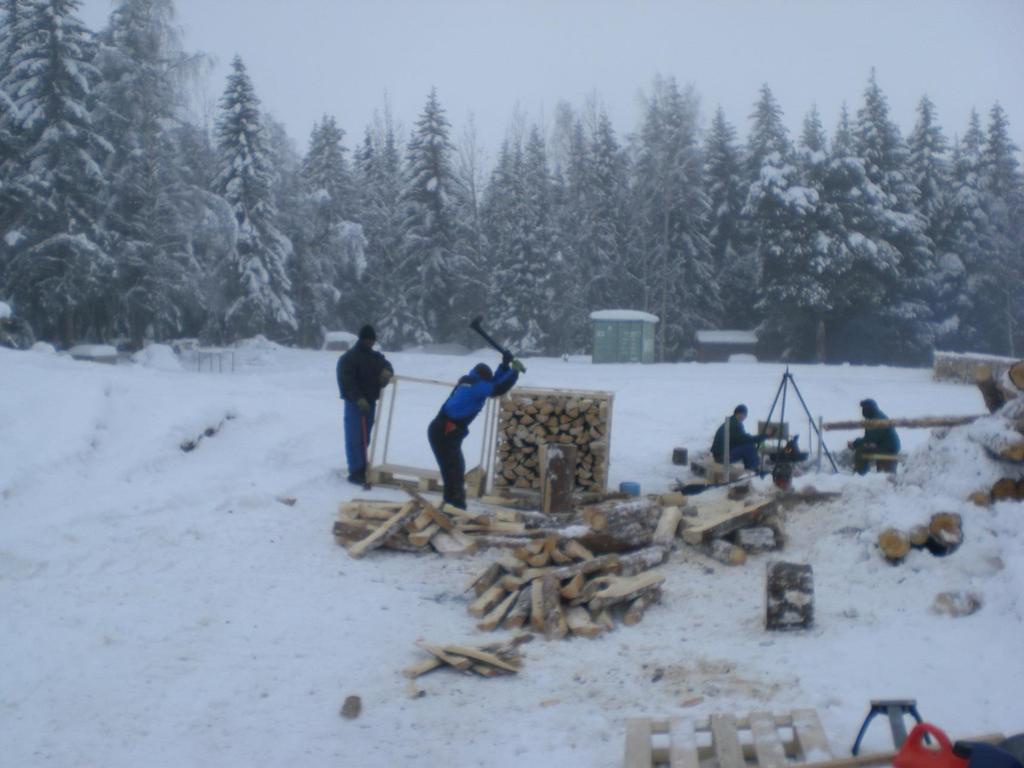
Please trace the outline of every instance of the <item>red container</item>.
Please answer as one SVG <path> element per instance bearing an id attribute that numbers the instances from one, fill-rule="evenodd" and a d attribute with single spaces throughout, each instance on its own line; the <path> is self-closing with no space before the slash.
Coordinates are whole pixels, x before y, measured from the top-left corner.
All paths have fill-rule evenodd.
<path id="1" fill-rule="evenodd" d="M 954 754 L 951 742 L 942 730 L 928 723 L 918 723 L 914 727 L 893 761 L 894 768 L 966 768 L 968 761 Z M 922 743 L 925 733 L 933 738 L 936 743 L 930 746 Z"/>

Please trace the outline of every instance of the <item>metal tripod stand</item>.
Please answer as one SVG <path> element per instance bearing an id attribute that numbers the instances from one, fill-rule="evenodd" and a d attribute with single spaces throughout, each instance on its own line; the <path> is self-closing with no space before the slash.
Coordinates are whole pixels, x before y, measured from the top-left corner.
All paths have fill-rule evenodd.
<path id="1" fill-rule="evenodd" d="M 781 399 L 781 405 L 779 421 L 780 425 L 785 422 L 787 391 L 790 383 L 807 417 L 811 428 L 835 472 L 839 471 L 835 461 L 823 439 L 822 435 L 810 412 L 793 376 L 787 366 L 766 419 L 766 423 L 770 424 L 776 407 Z"/>

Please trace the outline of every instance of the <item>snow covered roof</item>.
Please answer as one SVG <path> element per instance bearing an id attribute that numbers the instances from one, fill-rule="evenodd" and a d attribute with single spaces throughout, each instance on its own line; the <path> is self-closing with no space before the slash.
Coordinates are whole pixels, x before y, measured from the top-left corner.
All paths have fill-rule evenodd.
<path id="1" fill-rule="evenodd" d="M 701 330 L 696 332 L 696 338 L 698 343 L 712 344 L 757 344 L 757 333 L 753 331 L 735 330 Z"/>
<path id="2" fill-rule="evenodd" d="M 116 348 L 110 345 L 98 344 L 81 344 L 73 347 L 69 350 L 69 354 L 74 358 L 117 357 L 117 352 Z"/>
<path id="3" fill-rule="evenodd" d="M 355 343 L 358 339 L 357 335 L 350 332 L 342 331 L 330 331 L 325 334 L 325 342 L 344 342 Z"/>
<path id="4" fill-rule="evenodd" d="M 4 302 L 0 302 L 0 319 L 8 318 L 12 315 L 12 311 L 9 305 Z"/>
<path id="5" fill-rule="evenodd" d="M 641 321 L 655 323 L 659 322 L 658 316 L 643 311 L 623 309 L 611 309 L 591 312 L 589 316 L 591 320 L 633 321 Z"/>

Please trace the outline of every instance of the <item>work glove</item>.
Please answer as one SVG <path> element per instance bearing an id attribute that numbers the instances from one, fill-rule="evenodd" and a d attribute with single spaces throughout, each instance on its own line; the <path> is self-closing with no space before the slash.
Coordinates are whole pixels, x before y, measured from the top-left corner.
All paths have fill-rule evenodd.
<path id="1" fill-rule="evenodd" d="M 525 374 L 526 368 L 524 364 L 520 360 L 513 358 L 509 364 L 511 368 L 520 374 Z"/>
<path id="2" fill-rule="evenodd" d="M 367 399 L 363 398 L 359 398 L 357 401 L 357 406 L 362 413 L 367 413 L 370 409 L 370 404 Z"/>
<path id="3" fill-rule="evenodd" d="M 387 368 L 381 370 L 379 377 L 380 383 L 382 387 L 386 387 L 392 378 L 393 374 L 391 370 Z"/>
<path id="4" fill-rule="evenodd" d="M 506 350 L 502 352 L 502 363 L 505 365 L 509 365 L 513 362 L 514 358 L 513 354 L 510 351 Z"/>

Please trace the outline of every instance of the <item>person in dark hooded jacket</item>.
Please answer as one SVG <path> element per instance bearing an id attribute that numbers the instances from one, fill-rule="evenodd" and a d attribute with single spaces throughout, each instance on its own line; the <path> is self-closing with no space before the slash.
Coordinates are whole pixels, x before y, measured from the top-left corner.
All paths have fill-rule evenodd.
<path id="1" fill-rule="evenodd" d="M 376 405 L 382 390 L 392 378 L 393 368 L 382 353 L 373 349 L 376 339 L 375 331 L 371 325 L 365 325 L 360 329 L 358 342 L 339 358 L 336 369 L 336 374 L 340 395 L 344 402 L 344 434 L 349 483 L 365 485 L 367 481 L 366 475 L 368 439 L 374 424 Z"/>
<path id="2" fill-rule="evenodd" d="M 461 448 L 462 442 L 469 433 L 468 426 L 480 412 L 488 397 L 499 397 L 509 391 L 516 382 L 522 365 L 508 351 L 502 356 L 502 361 L 494 373 L 485 363 L 479 363 L 466 375 L 461 378 L 428 427 L 428 439 L 441 473 L 444 487 L 443 501 L 461 509 L 466 509 L 465 478 L 465 463 Z"/>
<path id="3" fill-rule="evenodd" d="M 767 438 L 761 435 L 750 435 L 742 425 L 748 414 L 748 409 L 746 405 L 741 404 L 736 406 L 733 414 L 728 420 L 730 453 L 729 463 L 742 460 L 746 469 L 758 470 L 760 466 L 760 458 L 757 447 Z M 713 438 L 711 453 L 716 462 L 724 463 L 725 427 L 724 423 L 717 430 Z"/>
<path id="4" fill-rule="evenodd" d="M 848 445 L 855 450 L 854 469 L 858 474 L 866 474 L 872 461 L 863 457 L 868 454 L 878 454 L 895 455 L 899 453 L 901 445 L 899 438 L 893 426 L 877 428 L 866 428 L 863 437 L 855 439 Z M 865 420 L 883 420 L 888 418 L 873 399 L 865 399 L 860 402 L 862 415 Z M 877 471 L 894 472 L 896 467 L 896 461 L 880 460 L 875 460 Z"/>

